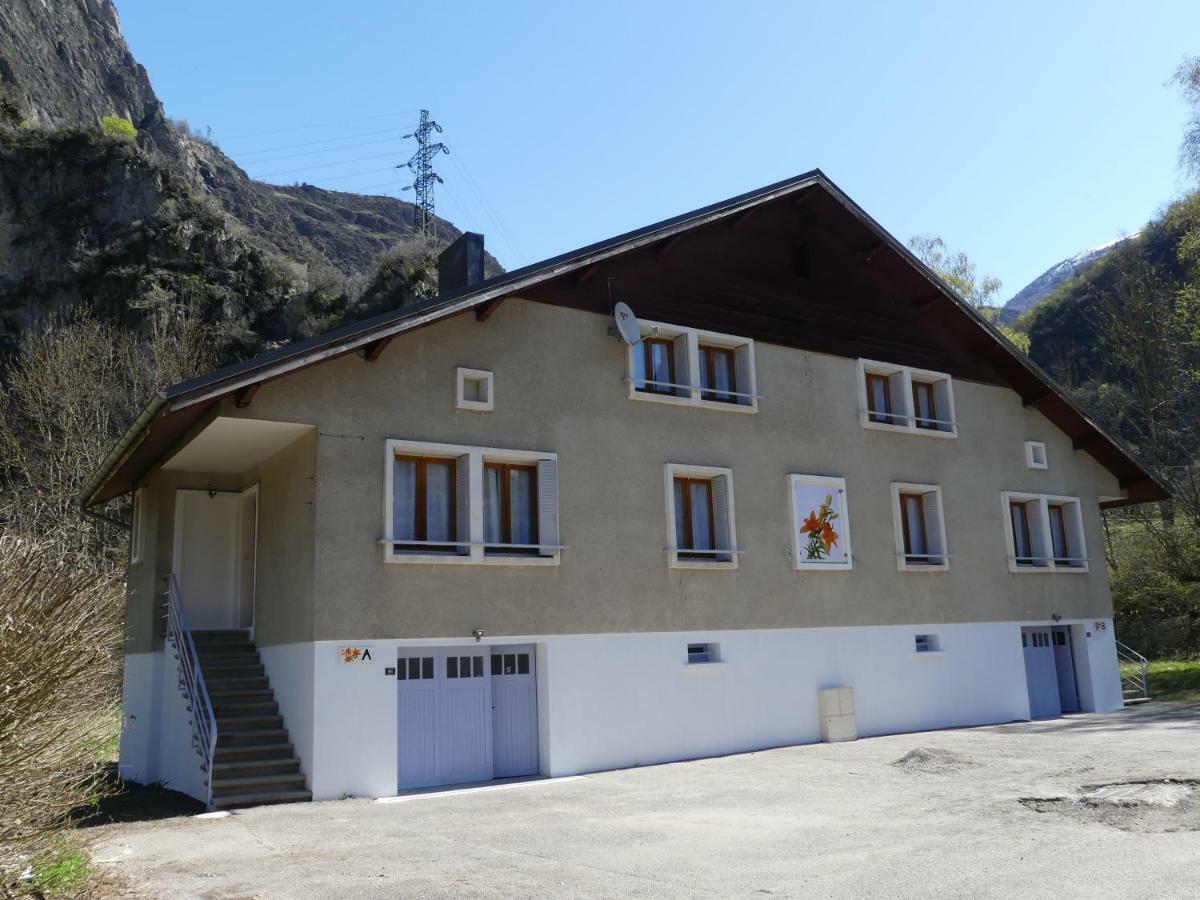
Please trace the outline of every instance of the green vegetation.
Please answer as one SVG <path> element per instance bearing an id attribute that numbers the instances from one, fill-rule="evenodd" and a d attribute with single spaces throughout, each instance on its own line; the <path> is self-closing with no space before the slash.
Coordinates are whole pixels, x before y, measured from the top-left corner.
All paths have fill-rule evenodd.
<path id="1" fill-rule="evenodd" d="M 1151 698 L 1157 700 L 1196 703 L 1200 703 L 1200 658 L 1190 660 L 1157 660 L 1150 663 L 1147 670 L 1150 687 Z"/>
<path id="2" fill-rule="evenodd" d="M 104 133 L 112 137 L 133 140 L 137 135 L 137 130 L 131 121 L 123 116 L 109 115 L 101 118 L 101 126 Z"/>
<path id="3" fill-rule="evenodd" d="M 87 857 L 81 851 L 64 849 L 57 854 L 50 857 L 43 863 L 35 865 L 31 884 L 43 894 L 50 896 L 76 896 L 80 888 L 84 887 L 90 876 L 91 872 Z"/>

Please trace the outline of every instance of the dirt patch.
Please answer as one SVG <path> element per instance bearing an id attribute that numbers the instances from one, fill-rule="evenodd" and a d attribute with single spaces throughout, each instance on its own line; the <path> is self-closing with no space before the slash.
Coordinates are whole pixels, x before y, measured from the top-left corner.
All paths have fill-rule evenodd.
<path id="1" fill-rule="evenodd" d="M 1158 779 L 1083 786 L 1077 794 L 1052 798 L 1021 798 L 1022 805 L 1039 813 L 1055 813 L 1081 823 L 1097 823 L 1127 831 L 1158 832 L 1200 831 L 1200 781 L 1189 779 Z"/>
<path id="2" fill-rule="evenodd" d="M 893 766 L 906 772 L 918 774 L 951 774 L 975 767 L 979 765 L 972 757 L 966 754 L 950 750 L 934 748 L 918 747 L 892 762 Z"/>

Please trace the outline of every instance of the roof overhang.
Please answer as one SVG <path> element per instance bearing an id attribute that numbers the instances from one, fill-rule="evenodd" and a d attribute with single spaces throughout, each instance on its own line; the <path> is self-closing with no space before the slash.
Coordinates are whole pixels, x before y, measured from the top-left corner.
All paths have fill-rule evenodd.
<path id="1" fill-rule="evenodd" d="M 1101 506 L 1116 506 L 1170 498 L 1170 491 L 1117 439 L 1094 422 L 1045 371 L 1010 343 L 996 327 L 991 324 L 817 169 L 813 171 L 484 281 L 401 310 L 390 312 L 259 356 L 176 385 L 155 396 L 101 466 L 83 493 L 83 506 L 91 506 L 131 491 L 142 474 L 163 457 L 224 397 L 254 390 L 257 385 L 356 351 L 369 356 L 392 337 L 474 309 L 481 316 L 499 302 L 568 276 L 581 280 L 579 275 L 605 262 L 645 248 L 665 248 L 683 234 L 723 220 L 736 226 L 756 209 L 784 201 L 799 206 L 810 192 L 820 191 L 875 238 L 866 252 L 873 256 L 883 250 L 898 257 L 927 283 L 929 296 L 919 302 L 939 304 L 960 331 L 978 334 L 976 347 L 986 348 L 991 363 L 1028 405 L 1038 409 L 1118 478 L 1125 497 L 1103 501 Z"/>

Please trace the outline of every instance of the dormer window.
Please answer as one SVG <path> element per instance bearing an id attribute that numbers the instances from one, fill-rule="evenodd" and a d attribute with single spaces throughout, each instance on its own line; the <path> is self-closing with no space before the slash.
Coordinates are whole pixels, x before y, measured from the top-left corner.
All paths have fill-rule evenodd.
<path id="1" fill-rule="evenodd" d="M 859 378 L 860 418 L 864 428 L 923 434 L 940 437 L 957 437 L 951 377 L 947 374 L 874 361 L 859 359 Z"/>
<path id="2" fill-rule="evenodd" d="M 629 398 L 742 412 L 757 412 L 753 340 L 666 324 L 641 321 L 642 339 L 628 348 Z"/>

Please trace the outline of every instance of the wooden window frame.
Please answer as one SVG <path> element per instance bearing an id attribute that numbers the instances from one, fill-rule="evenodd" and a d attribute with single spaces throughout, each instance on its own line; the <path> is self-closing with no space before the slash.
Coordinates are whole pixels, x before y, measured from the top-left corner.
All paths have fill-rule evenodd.
<path id="1" fill-rule="evenodd" d="M 697 348 L 700 359 L 701 373 L 700 398 L 705 401 L 738 404 L 741 399 L 738 395 L 737 366 L 737 356 L 734 348 L 710 344 L 700 343 Z M 728 390 L 721 390 L 714 387 L 703 388 L 705 376 L 709 385 L 716 385 L 716 372 L 715 359 L 717 355 L 729 358 L 730 386 Z"/>
<path id="2" fill-rule="evenodd" d="M 872 372 L 865 372 L 867 398 L 868 420 L 874 424 L 896 425 L 893 401 L 892 403 L 890 376 Z M 877 383 L 881 383 L 883 387 L 883 397 L 885 409 L 879 411 L 873 406 L 875 394 L 873 387 Z"/>
<path id="3" fill-rule="evenodd" d="M 531 477 L 531 491 L 529 512 L 535 546 L 540 540 L 538 514 L 538 467 L 536 463 L 510 463 L 485 460 L 483 466 L 485 476 L 489 469 L 500 471 L 501 531 L 501 538 L 499 545 L 485 543 L 485 553 L 504 554 L 538 555 L 541 547 L 519 548 L 500 546 L 513 543 L 512 538 L 511 520 L 512 506 L 510 473 L 515 470 L 527 471 Z"/>
<path id="4" fill-rule="evenodd" d="M 414 463 L 417 467 L 414 483 L 414 541 L 421 542 L 428 540 L 428 509 L 427 464 L 448 465 L 451 470 L 449 501 L 449 517 L 450 529 L 454 542 L 458 541 L 457 504 L 458 459 L 454 458 L 405 454 L 397 452 L 394 456 L 394 461 Z M 413 551 L 428 553 L 458 553 L 458 547 L 454 544 L 427 544 L 396 541 L 395 548 L 406 552 Z"/>
<path id="5" fill-rule="evenodd" d="M 1010 524 L 1012 532 L 1014 551 L 1014 563 L 1019 566 L 1034 566 L 1042 561 L 1036 558 L 1029 523 L 1029 500 L 1009 500 L 1009 506 Z M 1028 548 L 1030 556 L 1024 559 L 1020 558 L 1018 537 L 1023 538 L 1024 546 Z M 1018 534 L 1018 522 L 1019 520 L 1021 529 Z"/>
<path id="6" fill-rule="evenodd" d="M 674 511 L 678 522 L 678 516 L 683 515 L 685 547 L 676 547 L 678 559 L 717 561 L 717 555 L 714 551 L 723 549 L 716 547 L 716 526 L 714 510 L 714 486 L 712 477 L 700 477 L 681 475 L 674 475 L 673 485 L 682 484 L 683 509 Z M 696 552 L 693 530 L 690 486 L 693 482 L 707 484 L 709 532 L 713 539 L 712 551 Z"/>
<path id="7" fill-rule="evenodd" d="M 933 557 L 929 549 L 928 535 L 925 517 L 924 494 L 908 491 L 899 491 L 900 515 L 904 553 L 903 559 L 906 564 L 917 565 L 931 565 Z M 915 500 L 918 505 L 921 541 L 925 551 L 925 555 L 913 555 L 913 550 L 906 506 L 907 500 Z"/>
<path id="8" fill-rule="evenodd" d="M 658 381 L 654 375 L 653 356 L 653 346 L 661 346 L 666 348 L 668 368 L 668 381 L 670 385 L 678 384 L 674 340 L 670 338 L 647 337 L 642 340 L 643 347 L 645 374 L 645 381 L 636 390 L 646 393 L 662 394 L 676 396 L 678 387 L 650 383 Z"/>
<path id="9" fill-rule="evenodd" d="M 932 382 L 913 380 L 911 384 L 912 388 L 913 412 L 913 421 L 916 428 L 928 430 L 940 430 L 939 418 L 937 410 L 936 391 L 936 385 Z M 922 418 L 920 411 L 919 393 L 922 388 L 928 392 L 930 414 L 929 418 Z"/>
<path id="10" fill-rule="evenodd" d="M 1070 536 L 1066 516 L 1065 504 L 1058 502 L 1047 502 L 1047 510 L 1050 521 L 1050 529 L 1049 536 L 1050 540 L 1051 556 L 1056 566 L 1072 566 L 1070 543 Z M 1059 554 L 1054 546 L 1054 525 L 1056 516 L 1061 532 L 1063 545 L 1061 554 Z"/>

